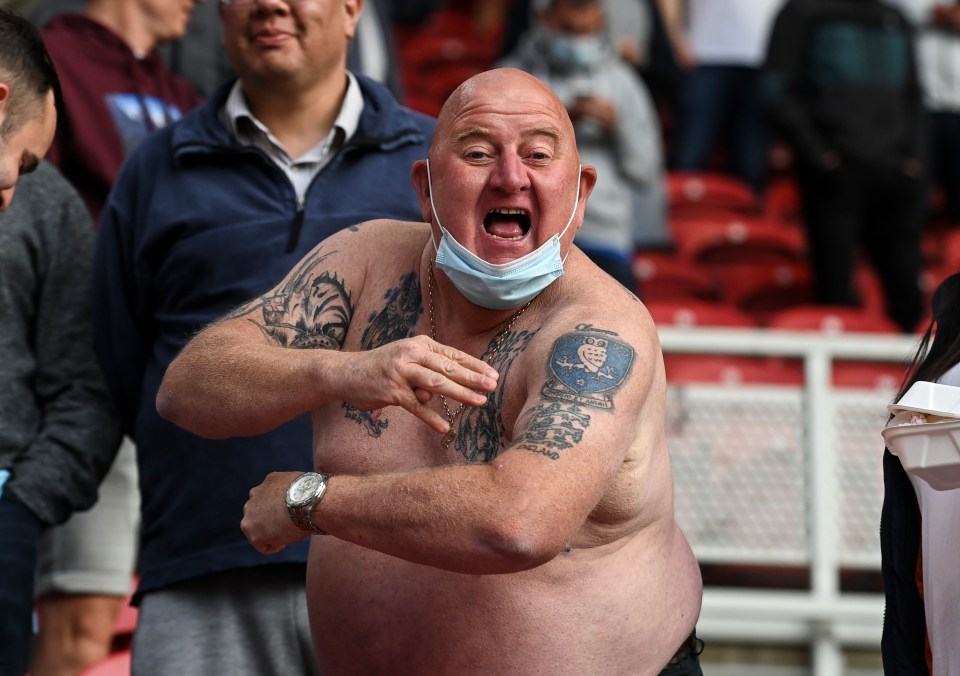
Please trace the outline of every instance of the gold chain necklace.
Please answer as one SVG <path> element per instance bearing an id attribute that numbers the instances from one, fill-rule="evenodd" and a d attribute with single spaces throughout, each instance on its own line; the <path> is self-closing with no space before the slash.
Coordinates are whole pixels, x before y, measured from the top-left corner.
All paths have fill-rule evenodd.
<path id="1" fill-rule="evenodd" d="M 522 315 L 532 302 L 532 298 L 510 317 L 505 327 L 496 337 L 496 341 L 490 352 L 490 360 L 496 357 L 502 347 L 507 335 L 518 318 Z M 443 394 L 439 395 L 450 428 L 440 441 L 444 447 L 448 447 L 456 435 L 454 423 L 464 408 L 462 401 L 456 411 L 452 414 Z M 429 320 L 430 318 L 431 338 L 438 343 L 435 321 L 434 290 L 435 280 L 432 259 L 428 265 Z"/>

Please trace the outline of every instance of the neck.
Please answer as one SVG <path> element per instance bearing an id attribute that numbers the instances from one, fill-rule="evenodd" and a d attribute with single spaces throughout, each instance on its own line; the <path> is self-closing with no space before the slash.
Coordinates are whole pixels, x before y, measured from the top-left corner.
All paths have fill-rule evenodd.
<path id="1" fill-rule="evenodd" d="M 339 76 L 317 84 L 309 89 L 279 89 L 275 86 L 263 86 L 244 80 L 242 86 L 247 102 L 255 116 L 268 127 L 293 157 L 298 157 L 328 135 L 340 111 L 347 89 L 347 79 L 345 71 L 340 71 Z"/>
<path id="2" fill-rule="evenodd" d="M 433 266 L 433 296 L 435 330 L 438 342 L 449 344 L 463 340 L 478 338 L 489 339 L 490 335 L 502 330 L 506 324 L 521 308 L 520 307 L 503 310 L 495 310 L 477 306 L 463 297 L 446 275 L 432 264 L 435 254 L 432 245 L 428 243 L 420 268 L 422 303 L 425 312 L 429 315 L 431 291 L 430 271 Z M 537 302 L 535 299 L 526 305 Z"/>
<path id="3" fill-rule="evenodd" d="M 157 36 L 150 31 L 148 19 L 137 8 L 136 3 L 118 2 L 112 2 L 105 0 L 89 0 L 87 7 L 87 15 L 108 28 L 125 42 L 130 49 L 137 55 L 144 55 L 150 53 L 157 47 L 158 41 Z"/>

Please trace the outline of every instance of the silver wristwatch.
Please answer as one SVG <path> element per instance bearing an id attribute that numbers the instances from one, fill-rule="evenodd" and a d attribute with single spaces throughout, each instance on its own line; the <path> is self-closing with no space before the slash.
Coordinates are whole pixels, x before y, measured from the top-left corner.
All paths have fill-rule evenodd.
<path id="1" fill-rule="evenodd" d="M 323 497 L 326 490 L 329 475 L 315 472 L 306 472 L 293 480 L 288 489 L 286 495 L 286 506 L 293 523 L 303 530 L 309 531 L 321 535 L 327 535 L 327 533 L 313 524 L 310 518 L 313 510 L 319 503 Z"/>

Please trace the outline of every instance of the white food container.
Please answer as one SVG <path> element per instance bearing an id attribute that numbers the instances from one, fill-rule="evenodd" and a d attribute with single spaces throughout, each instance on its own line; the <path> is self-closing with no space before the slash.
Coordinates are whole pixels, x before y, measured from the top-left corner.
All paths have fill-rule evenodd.
<path id="1" fill-rule="evenodd" d="M 960 419 L 914 424 L 909 422 L 916 413 L 909 411 L 901 411 L 894 416 L 882 433 L 888 448 L 896 455 L 907 472 L 924 480 L 936 490 L 947 490 L 960 488 Z M 942 415 L 941 411 L 934 415 Z"/>
<path id="2" fill-rule="evenodd" d="M 960 418 L 960 387 L 939 384 L 934 382 L 918 381 L 912 385 L 899 401 L 888 406 L 888 410 L 894 414 L 904 411 L 910 411 L 952 418 Z"/>

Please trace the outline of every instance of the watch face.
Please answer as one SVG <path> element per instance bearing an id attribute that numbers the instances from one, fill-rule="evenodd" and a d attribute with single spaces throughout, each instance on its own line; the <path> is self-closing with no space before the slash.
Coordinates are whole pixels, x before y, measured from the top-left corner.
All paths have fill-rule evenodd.
<path id="1" fill-rule="evenodd" d="M 300 477 L 289 487 L 287 497 L 288 503 L 294 506 L 300 506 L 310 502 L 315 496 L 320 480 L 318 476 L 314 474 L 307 474 Z"/>

